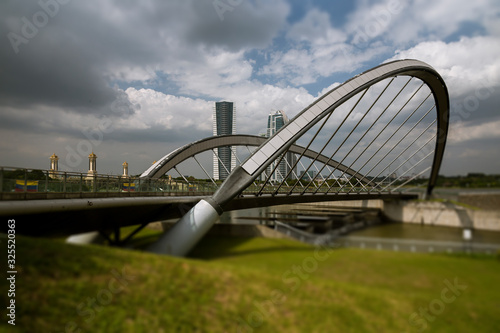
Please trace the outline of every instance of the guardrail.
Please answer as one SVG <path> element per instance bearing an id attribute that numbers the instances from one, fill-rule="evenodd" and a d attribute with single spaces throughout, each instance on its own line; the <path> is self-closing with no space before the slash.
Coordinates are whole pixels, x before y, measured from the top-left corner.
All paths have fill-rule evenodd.
<path id="1" fill-rule="evenodd" d="M 82 193 L 103 192 L 107 193 L 114 192 L 215 192 L 216 188 L 214 184 L 209 182 L 194 182 L 164 178 L 154 179 L 145 179 L 137 177 L 129 177 L 123 176 L 98 174 L 90 175 L 86 173 L 46 170 L 5 167 L 0 167 L 0 191 L 3 193 L 36 193 Z"/>
<path id="2" fill-rule="evenodd" d="M 222 181 L 204 180 L 196 180 L 192 181 L 187 179 L 157 178 L 157 179 L 101 174 L 93 174 L 74 172 L 9 167 L 0 167 L 0 189 L 1 199 L 19 199 L 28 197 L 32 198 L 41 197 L 37 193 L 53 194 L 60 193 L 68 194 L 77 193 L 84 195 L 107 193 L 115 195 L 121 194 L 157 193 L 161 195 L 212 195 L 222 183 Z M 254 183 L 244 190 L 242 194 L 255 194 L 261 190 L 260 194 L 274 193 L 279 185 L 267 184 L 263 190 L 258 184 Z M 295 193 L 302 193 L 303 189 L 298 186 L 288 186 L 282 185 L 278 194 Z M 350 192 L 351 188 L 331 187 L 341 193 Z M 318 190 L 316 194 L 320 195 L 325 194 L 326 188 Z M 316 192 L 315 188 L 310 188 L 304 193 L 311 193 Z M 330 191 L 331 195 L 336 191 Z M 22 193 L 27 194 L 22 197 Z"/>

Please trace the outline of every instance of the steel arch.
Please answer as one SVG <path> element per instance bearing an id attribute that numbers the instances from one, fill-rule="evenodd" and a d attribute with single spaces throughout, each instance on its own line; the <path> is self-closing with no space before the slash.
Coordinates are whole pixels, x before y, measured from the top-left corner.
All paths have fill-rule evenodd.
<path id="1" fill-rule="evenodd" d="M 224 146 L 261 146 L 268 138 L 259 136 L 249 135 L 226 135 L 222 136 L 215 136 L 207 138 L 188 144 L 177 149 L 163 157 L 144 172 L 140 177 L 143 178 L 159 178 L 177 165 L 197 154 L 216 148 Z M 361 179 L 364 184 L 369 183 L 365 180 L 363 175 L 350 168 L 331 159 L 324 155 L 320 155 L 317 160 L 328 165 L 336 168 L 352 176 L 356 175 Z M 315 151 L 293 144 L 289 151 L 296 154 L 302 154 L 306 157 L 315 158 L 317 154 Z"/>
<path id="2" fill-rule="evenodd" d="M 268 139 L 240 165 L 236 167 L 212 197 L 202 200 L 188 212 L 165 234 L 154 244 L 149 249 L 155 252 L 184 256 L 203 236 L 208 231 L 225 209 L 229 207 L 232 199 L 239 195 L 246 188 L 276 159 L 285 152 L 305 133 L 338 107 L 360 92 L 385 79 L 398 76 L 408 76 L 418 78 L 426 84 L 434 98 L 437 115 L 437 133 L 432 166 L 426 193 L 430 194 L 436 182 L 443 157 L 448 129 L 449 109 L 449 98 L 447 89 L 443 79 L 434 68 L 423 62 L 416 60 L 398 60 L 381 65 L 360 74 L 331 90 L 300 112 L 297 116 L 284 126 L 273 136 Z"/>
<path id="3" fill-rule="evenodd" d="M 443 79 L 435 69 L 426 63 L 416 60 L 398 60 L 381 65 L 362 73 L 334 88 L 307 107 L 263 144 L 249 157 L 240 166 L 236 168 L 214 195 L 212 203 L 217 210 L 222 211 L 225 204 L 240 193 L 245 188 L 275 159 L 289 148 L 301 135 L 305 133 L 327 115 L 355 95 L 373 85 L 387 78 L 405 75 L 420 79 L 428 86 L 432 93 L 436 102 L 438 131 L 433 163 L 427 191 L 430 195 L 436 182 L 444 153 L 448 129 L 449 109 L 449 98 L 447 89 Z"/>

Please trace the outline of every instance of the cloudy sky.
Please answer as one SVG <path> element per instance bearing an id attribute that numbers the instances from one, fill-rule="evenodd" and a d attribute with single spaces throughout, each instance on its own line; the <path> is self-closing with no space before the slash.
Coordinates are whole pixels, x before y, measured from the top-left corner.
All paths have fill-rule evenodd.
<path id="1" fill-rule="evenodd" d="M 98 155 L 98 173 L 120 174 L 123 161 L 129 162 L 131 175 L 141 173 L 155 161 L 179 146 L 211 135 L 212 108 L 215 101 L 230 100 L 237 106 L 237 133 L 257 134 L 265 132 L 267 116 L 271 110 L 283 109 L 291 118 L 332 86 L 374 66 L 393 59 L 413 58 L 427 62 L 441 73 L 447 83 L 452 103 L 450 136 L 441 173 L 451 175 L 473 172 L 500 173 L 500 2 L 496 0 L 383 0 L 379 1 L 283 0 L 189 0 L 167 1 L 155 0 L 133 1 L 114 0 L 86 1 L 58 0 L 25 0 L 0 2 L 0 165 L 48 169 L 50 155 L 55 152 L 60 158 L 60 169 L 86 172 L 88 152 L 93 151 Z"/>

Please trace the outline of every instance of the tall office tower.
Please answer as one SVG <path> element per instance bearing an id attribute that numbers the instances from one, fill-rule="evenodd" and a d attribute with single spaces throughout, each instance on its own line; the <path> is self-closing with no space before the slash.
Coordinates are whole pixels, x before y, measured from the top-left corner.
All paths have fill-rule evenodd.
<path id="1" fill-rule="evenodd" d="M 278 110 L 269 114 L 268 118 L 267 133 L 267 137 L 271 137 L 283 127 L 289 120 L 284 111 Z M 296 159 L 295 154 L 291 153 L 287 153 L 286 157 L 282 160 L 276 170 L 271 176 L 270 180 L 272 181 L 281 182 L 288 173 L 293 165 L 295 164 Z M 278 159 L 267 168 L 266 173 L 267 177 L 275 167 Z M 294 173 L 292 172 L 289 178 L 294 178 Z"/>
<path id="2" fill-rule="evenodd" d="M 213 135 L 215 136 L 235 134 L 236 122 L 236 110 L 232 102 L 223 101 L 221 102 L 216 102 L 213 112 Z M 215 149 L 213 160 L 213 178 L 216 180 L 223 180 L 227 178 L 229 174 L 236 166 L 236 158 L 234 154 L 237 151 L 232 152 L 233 147 L 229 146 L 221 147 Z"/>
<path id="3" fill-rule="evenodd" d="M 279 111 L 271 112 L 268 117 L 267 133 L 267 137 L 271 137 L 272 136 L 287 123 L 288 123 L 289 120 L 284 111 L 278 110 Z"/>

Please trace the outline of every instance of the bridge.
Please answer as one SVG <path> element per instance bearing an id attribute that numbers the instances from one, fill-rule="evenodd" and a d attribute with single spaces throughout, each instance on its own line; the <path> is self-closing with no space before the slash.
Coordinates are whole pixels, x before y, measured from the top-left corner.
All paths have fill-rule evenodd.
<path id="1" fill-rule="evenodd" d="M 440 75 L 429 65 L 416 60 L 403 60 L 383 64 L 367 71 L 335 87 L 304 109 L 270 138 L 245 135 L 211 137 L 184 146 L 164 156 L 137 178 L 98 175 L 89 180 L 86 174 L 59 173 L 56 177 L 45 169 L 37 183 L 38 193 L 29 193 L 29 170 L 25 170 L 21 193 L 11 193 L 12 182 L 20 182 L 6 176 L 14 170 L 2 168 L 0 174 L 1 196 L 0 215 L 5 218 L 16 218 L 18 232 L 35 235 L 66 234 L 98 230 L 116 230 L 125 225 L 139 225 L 138 230 L 153 221 L 180 217 L 179 221 L 150 248 L 154 251 L 174 255 L 185 255 L 210 228 L 224 211 L 291 203 L 343 200 L 408 199 L 417 197 L 415 189 L 421 188 L 427 196 L 432 194 L 443 157 L 448 129 L 449 99 L 446 86 Z M 228 170 L 229 176 L 224 181 L 216 180 L 211 176 L 206 163 L 207 156 L 217 156 L 216 148 L 229 146 L 239 164 L 232 170 L 219 159 L 220 165 Z M 205 182 L 190 181 L 183 171 L 196 165 L 207 178 Z M 182 181 L 164 177 L 175 172 Z"/>

